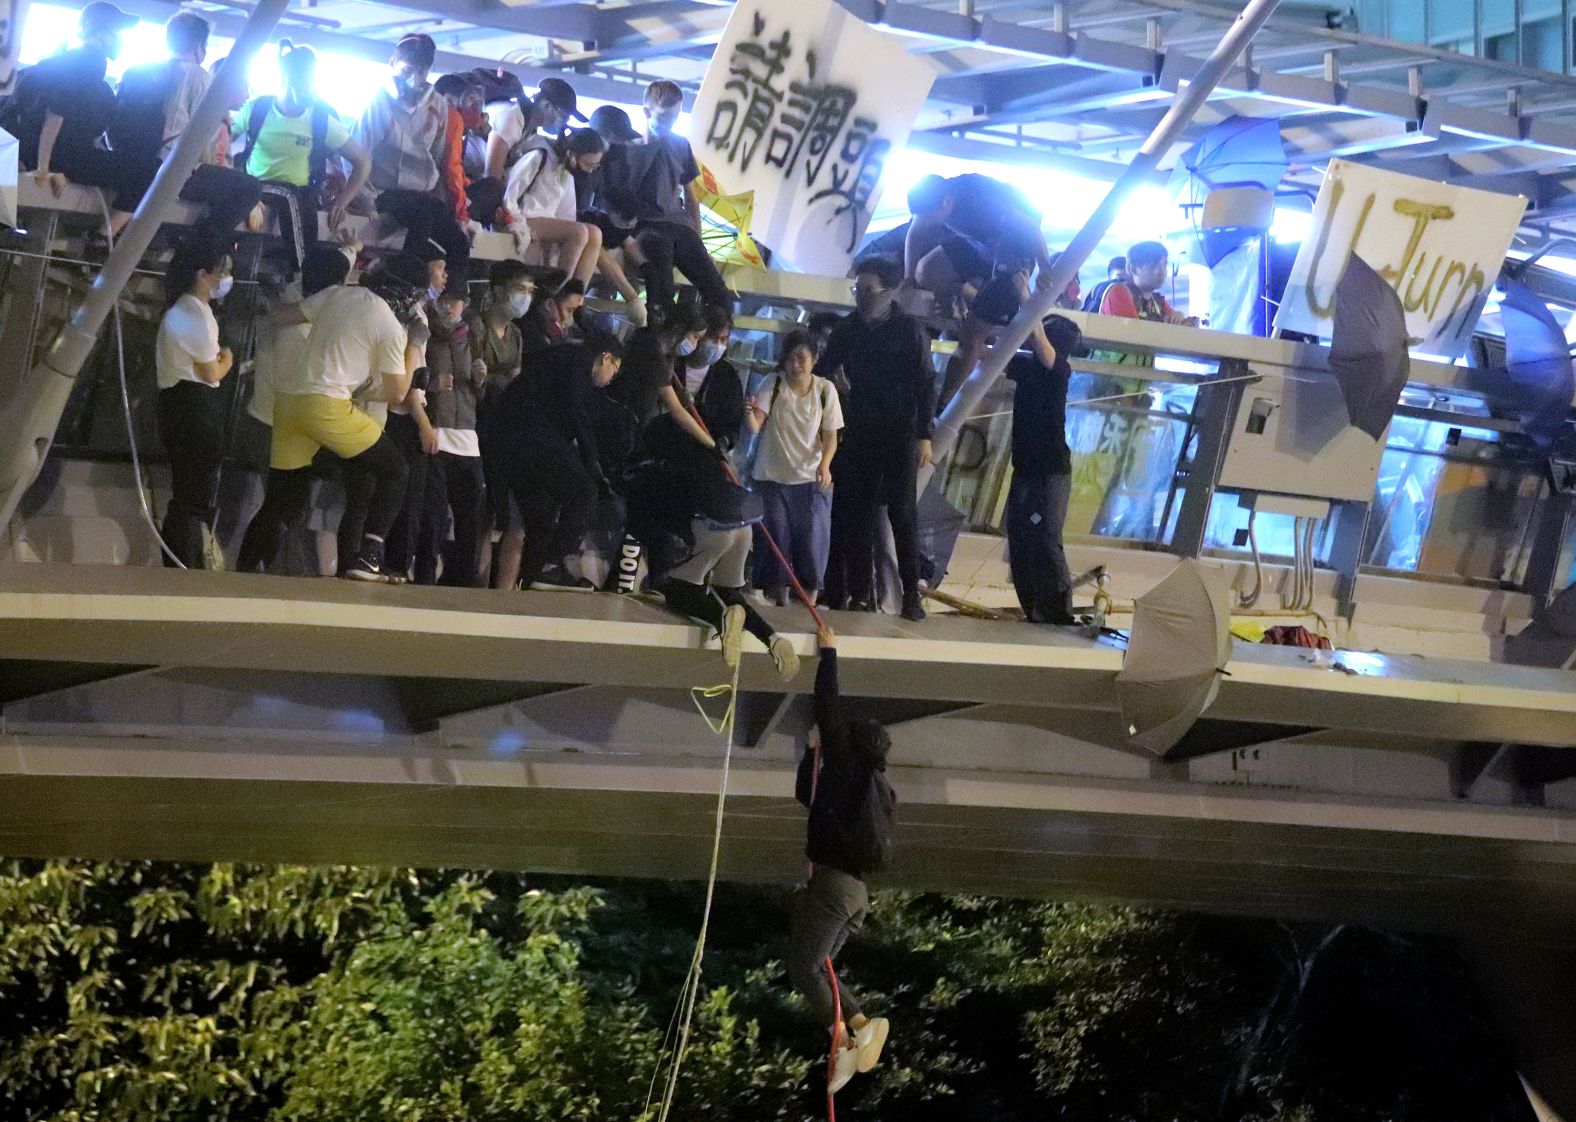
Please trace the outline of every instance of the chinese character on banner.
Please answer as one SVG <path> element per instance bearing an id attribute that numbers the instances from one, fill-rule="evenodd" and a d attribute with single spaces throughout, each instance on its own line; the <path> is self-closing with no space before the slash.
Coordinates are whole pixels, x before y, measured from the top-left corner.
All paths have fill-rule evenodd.
<path id="1" fill-rule="evenodd" d="M 767 5 L 764 0 L 739 0 L 716 50 L 692 113 L 705 135 L 695 146 L 698 160 L 712 171 L 724 194 L 754 193 L 751 234 L 779 260 L 803 270 L 838 276 L 845 272 L 878 198 L 883 167 L 890 153 L 904 144 L 935 76 L 929 61 L 909 53 L 900 41 L 861 22 L 833 0 L 798 0 L 792 5 Z"/>

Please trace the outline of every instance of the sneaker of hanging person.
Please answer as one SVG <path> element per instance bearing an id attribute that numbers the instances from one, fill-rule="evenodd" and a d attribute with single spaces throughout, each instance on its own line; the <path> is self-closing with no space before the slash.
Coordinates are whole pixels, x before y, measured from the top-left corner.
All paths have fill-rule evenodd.
<path id="1" fill-rule="evenodd" d="M 859 1070 L 858 1066 L 860 1051 L 856 1043 L 849 1041 L 839 1048 L 832 1063 L 828 1078 L 828 1094 L 835 1094 L 843 1088 Z"/>
<path id="2" fill-rule="evenodd" d="M 573 576 L 566 568 L 558 567 L 544 570 L 537 579 L 532 581 L 528 587 L 533 590 L 589 593 L 598 591 L 597 585 L 582 577 Z"/>
<path id="3" fill-rule="evenodd" d="M 876 1066 L 889 1034 L 890 1025 L 888 1018 L 878 1017 L 867 1020 L 853 1030 L 853 1040 L 857 1053 L 857 1070 L 861 1073 L 869 1072 Z"/>
<path id="4" fill-rule="evenodd" d="M 799 669 L 799 658 L 790 640 L 784 635 L 773 635 L 768 650 L 779 675 L 785 682 L 790 681 L 796 676 Z"/>
<path id="5" fill-rule="evenodd" d="M 719 637 L 725 665 L 730 669 L 736 668 L 740 662 L 746 618 L 746 612 L 742 605 L 732 604 L 724 609 Z"/>
<path id="6" fill-rule="evenodd" d="M 904 596 L 902 607 L 900 614 L 904 620 L 915 622 L 923 621 L 927 616 L 922 604 L 922 599 L 919 594 L 915 593 Z"/>

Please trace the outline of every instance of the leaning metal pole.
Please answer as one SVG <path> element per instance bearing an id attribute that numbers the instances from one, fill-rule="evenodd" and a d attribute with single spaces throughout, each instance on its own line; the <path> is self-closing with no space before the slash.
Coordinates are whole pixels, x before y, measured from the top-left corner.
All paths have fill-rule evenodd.
<path id="1" fill-rule="evenodd" d="M 228 107 L 245 94 L 249 64 L 271 34 L 288 5 L 288 0 L 259 0 L 216 78 L 200 102 L 173 152 L 163 163 L 146 195 L 121 234 L 83 303 L 8 401 L 0 402 L 0 488 L 0 533 L 10 523 L 22 496 L 40 471 L 50 448 L 72 388 L 117 300 L 203 153 L 210 146 Z"/>
<path id="2" fill-rule="evenodd" d="M 1053 310 L 1055 296 L 1063 291 L 1107 233 L 1124 201 L 1134 189 L 1149 179 L 1159 163 L 1277 7 L 1280 0 L 1251 0 L 1204 63 L 1174 98 L 1169 109 L 1105 197 L 1001 335 L 999 344 L 990 351 L 946 405 L 934 429 L 933 446 L 936 461 L 953 449 L 961 429 L 1002 374 L 1009 359 L 1026 340 L 1034 323 Z M 932 472 L 925 471 L 920 482 L 922 491 Z"/>

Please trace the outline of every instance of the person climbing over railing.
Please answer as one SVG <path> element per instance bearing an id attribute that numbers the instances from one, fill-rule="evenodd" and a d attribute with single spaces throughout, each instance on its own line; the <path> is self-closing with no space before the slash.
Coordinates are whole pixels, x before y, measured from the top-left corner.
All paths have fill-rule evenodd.
<path id="1" fill-rule="evenodd" d="M 872 719 L 849 720 L 839 693 L 835 632 L 818 619 L 817 638 L 820 658 L 813 697 L 820 745 L 805 752 L 796 776 L 796 799 L 809 809 L 806 852 L 813 866 L 807 884 L 792 897 L 788 963 L 791 985 L 805 998 L 816 1021 L 829 1029 L 834 1058 L 827 1089 L 834 1094 L 857 1073 L 875 1068 L 890 1031 L 888 1018 L 868 1016 L 852 992 L 832 975 L 834 960 L 849 938 L 861 930 L 870 905 L 865 877 L 884 868 L 891 852 L 897 797 L 884 772 L 891 743 L 887 728 Z"/>

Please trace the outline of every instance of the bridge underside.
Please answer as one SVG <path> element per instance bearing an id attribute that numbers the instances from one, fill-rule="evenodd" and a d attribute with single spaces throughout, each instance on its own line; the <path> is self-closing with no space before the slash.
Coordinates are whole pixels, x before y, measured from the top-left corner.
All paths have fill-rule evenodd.
<path id="1" fill-rule="evenodd" d="M 722 665 L 700 630 L 640 601 L 552 594 L 481 597 L 463 590 L 379 589 L 328 582 L 137 569 L 33 565 L 0 568 L 0 852 L 12 855 L 482 866 L 596 875 L 687 878 L 703 875 L 723 748 L 693 712 L 687 689 L 722 679 Z M 839 617 L 845 690 L 864 711 L 891 724 L 903 828 L 889 884 L 928 890 L 1068 898 L 1438 929 L 1495 928 L 1511 917 L 1550 938 L 1576 928 L 1576 696 L 1564 671 L 1238 645 L 1219 699 L 1184 752 L 1162 760 L 1126 746 L 1111 689 L 1121 649 L 1051 629 L 937 617 L 917 627 L 883 617 Z M 802 611 L 775 616 L 806 657 L 805 672 L 784 692 L 762 651 L 747 655 L 726 827 L 725 877 L 788 883 L 802 873 L 803 811 L 791 801 L 793 760 L 809 724 L 813 664 Z"/>

